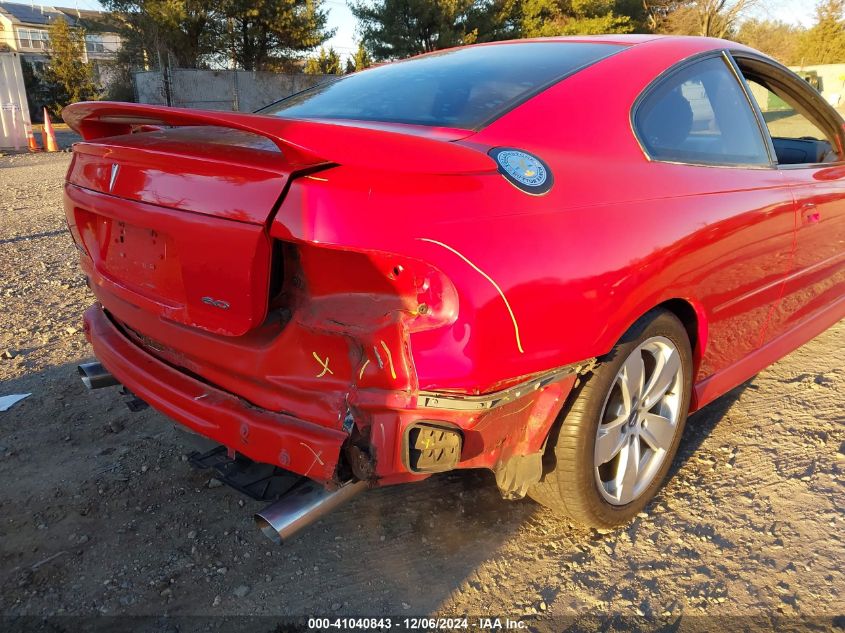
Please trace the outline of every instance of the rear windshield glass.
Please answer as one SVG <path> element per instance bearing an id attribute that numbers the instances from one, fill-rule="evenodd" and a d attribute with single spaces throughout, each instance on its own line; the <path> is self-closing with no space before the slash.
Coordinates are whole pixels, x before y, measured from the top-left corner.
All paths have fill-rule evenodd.
<path id="1" fill-rule="evenodd" d="M 524 42 L 461 48 L 376 67 L 307 90 L 266 107 L 260 113 L 295 118 L 347 119 L 475 129 L 489 122 L 544 88 L 570 74 L 619 50 L 621 45 L 598 43 L 561 42 Z"/>

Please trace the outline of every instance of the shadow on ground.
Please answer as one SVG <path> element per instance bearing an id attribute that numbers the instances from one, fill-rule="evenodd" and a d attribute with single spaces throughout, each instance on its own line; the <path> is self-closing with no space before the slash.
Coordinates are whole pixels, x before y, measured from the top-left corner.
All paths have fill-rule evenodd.
<path id="1" fill-rule="evenodd" d="M 414 484 L 369 491 L 306 530 L 296 540 L 279 549 L 254 528 L 251 515 L 262 506 L 225 487 L 209 487 L 209 474 L 189 468 L 184 455 L 206 445 L 204 440 L 185 433 L 153 410 L 133 414 L 126 410 L 116 387 L 87 393 L 79 382 L 74 362 L 0 384 L 0 394 L 31 392 L 31 396 L 0 417 L 0 479 L 12 483 L 0 498 L 0 514 L 9 518 L 0 524 L 0 612 L 7 614 L 270 614 L 274 615 L 431 613 L 461 584 L 472 581 L 474 571 L 545 511 L 531 501 L 507 502 L 500 499 L 491 473 L 455 472 Z M 714 428 L 741 392 L 742 386 L 690 419 L 687 436 L 673 467 L 676 472 Z M 598 534 L 572 527 L 571 544 L 598 539 Z M 530 576 L 531 560 L 512 561 L 513 572 Z"/>

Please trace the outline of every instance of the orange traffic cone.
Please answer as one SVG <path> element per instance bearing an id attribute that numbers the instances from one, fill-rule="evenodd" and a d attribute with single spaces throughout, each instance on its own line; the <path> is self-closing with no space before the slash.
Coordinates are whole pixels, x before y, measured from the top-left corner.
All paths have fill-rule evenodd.
<path id="1" fill-rule="evenodd" d="M 44 123 L 42 131 L 42 140 L 45 150 L 49 152 L 58 152 L 59 150 L 54 131 L 48 114 L 46 108 L 44 108 Z"/>
<path id="2" fill-rule="evenodd" d="M 26 124 L 25 129 L 28 143 L 29 151 L 33 152 L 37 152 L 42 151 L 35 136 L 32 129 L 31 125 Z"/>

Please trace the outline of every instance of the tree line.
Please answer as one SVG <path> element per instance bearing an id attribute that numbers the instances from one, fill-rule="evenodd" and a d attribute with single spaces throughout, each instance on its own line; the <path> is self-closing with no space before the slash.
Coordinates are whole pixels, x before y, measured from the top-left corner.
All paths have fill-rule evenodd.
<path id="1" fill-rule="evenodd" d="M 360 40 L 357 52 L 344 63 L 337 52 L 324 46 L 334 33 L 328 27 L 325 0 L 219 0 L 213 4 L 194 0 L 104 0 L 104 5 L 118 16 L 126 43 L 121 54 L 123 62 L 134 67 L 233 67 L 249 70 L 289 71 L 304 68 L 307 72 L 338 74 L 382 62 L 461 45 L 508 39 L 583 34 L 618 33 L 664 33 L 707 36 L 731 39 L 755 47 L 787 64 L 811 64 L 845 60 L 845 0 L 819 0 L 813 26 L 806 28 L 756 16 L 766 0 L 348 0 Z"/>
<path id="2" fill-rule="evenodd" d="M 358 48 L 345 59 L 325 43 L 335 34 L 328 26 L 326 0 L 102 0 L 124 43 L 112 63 L 110 97 L 131 101 L 132 71 L 168 67 L 191 68 L 235 68 L 243 70 L 340 74 L 360 70 L 372 64 L 462 45 L 508 39 L 583 34 L 618 33 L 661 33 L 709 36 L 734 40 L 758 49 L 788 65 L 802 65 L 845 62 L 845 0 L 818 0 L 812 25 L 808 28 L 757 17 L 766 0 L 347 0 L 357 22 Z M 51 59 L 41 80 L 49 85 L 56 104 L 99 96 L 90 71 L 81 60 L 85 34 L 60 20 L 51 26 Z"/>

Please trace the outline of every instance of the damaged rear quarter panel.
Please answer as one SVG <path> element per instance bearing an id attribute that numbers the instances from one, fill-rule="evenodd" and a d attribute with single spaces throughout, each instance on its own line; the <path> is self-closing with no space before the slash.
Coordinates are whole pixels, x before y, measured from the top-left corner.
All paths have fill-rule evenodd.
<path id="1" fill-rule="evenodd" d="M 296 244 L 308 300 L 296 316 L 305 327 L 349 337 L 351 371 L 347 402 L 366 431 L 377 474 L 385 484 L 424 477 L 408 472 L 404 462 L 404 430 L 417 421 L 443 422 L 460 428 L 464 439 L 461 467 L 501 468 L 513 455 L 541 455 L 547 434 L 575 381 L 574 372 L 489 411 L 430 410 L 419 406 L 418 393 L 426 390 L 469 394 L 496 391 L 577 359 L 544 322 L 539 335 L 532 330 L 553 315 L 530 310 L 537 266 L 526 258 L 515 262 L 505 246 L 498 250 L 486 248 L 488 229 L 500 230 L 502 218 L 489 217 L 486 209 L 469 207 L 485 197 L 513 196 L 516 191 L 496 173 L 406 177 L 397 183 L 395 174 L 337 167 L 294 181 L 270 228 L 272 237 Z M 519 229 L 506 232 L 517 245 L 525 246 Z M 526 223 L 507 216 L 506 221 L 531 232 Z M 524 205 L 526 196 L 518 193 L 513 205 Z"/>
<path id="2" fill-rule="evenodd" d="M 552 267 L 562 260 L 562 243 L 551 238 L 554 234 L 566 235 L 571 218 L 549 211 L 544 203 L 515 189 L 495 171 L 460 175 L 403 175 L 337 166 L 311 177 L 294 180 L 271 226 L 272 237 L 300 244 L 303 251 L 322 250 L 323 255 L 306 264 L 309 287 L 326 287 L 343 278 L 322 316 L 322 321 L 349 319 L 342 314 L 362 315 L 373 309 L 369 323 L 384 322 L 384 315 L 392 309 L 406 328 L 417 384 L 407 386 L 426 390 L 484 393 L 501 389 L 519 379 L 595 356 L 595 330 L 575 335 L 560 324 L 560 307 L 569 295 L 583 293 L 583 282 L 567 280 L 566 272 L 578 266 L 565 266 L 561 277 Z M 405 260 L 430 269 L 431 287 L 426 298 L 397 287 L 390 274 L 395 263 Z M 339 253 L 346 253 L 347 265 L 355 258 L 368 258 L 370 270 L 362 265 L 356 282 L 361 292 L 346 293 L 348 267 Z M 405 303 L 379 307 L 382 297 L 407 291 Z M 426 303 L 427 314 L 419 314 L 420 303 Z"/>

